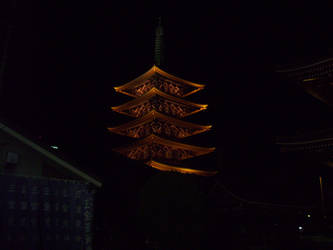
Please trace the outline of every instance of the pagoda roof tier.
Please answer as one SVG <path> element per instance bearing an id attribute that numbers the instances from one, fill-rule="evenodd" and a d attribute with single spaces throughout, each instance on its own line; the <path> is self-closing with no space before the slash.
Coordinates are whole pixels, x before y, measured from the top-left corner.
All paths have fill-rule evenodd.
<path id="1" fill-rule="evenodd" d="M 193 174 L 203 176 L 213 176 L 217 174 L 219 172 L 217 171 L 208 171 L 195 169 L 185 168 L 177 166 L 174 166 L 162 163 L 153 160 L 149 160 L 151 161 L 146 162 L 147 165 L 156 169 L 163 171 L 169 171 L 178 172 L 184 174 Z"/>
<path id="2" fill-rule="evenodd" d="M 326 137 L 316 138 L 304 140 L 306 139 L 300 137 L 297 141 L 297 138 L 276 138 L 278 139 L 276 143 L 280 148 L 281 153 L 282 152 L 313 152 L 332 153 L 333 149 L 333 138 L 332 136 L 328 137 L 329 136 Z"/>
<path id="3" fill-rule="evenodd" d="M 179 98 L 166 94 L 155 88 L 153 88 L 144 95 L 130 101 L 126 103 L 112 108 L 112 110 L 129 116 L 135 117 L 139 117 L 143 116 L 153 110 L 155 110 L 163 113 L 181 118 L 191 115 L 207 108 L 208 105 L 204 104 L 198 104 Z"/>
<path id="4" fill-rule="evenodd" d="M 333 57 L 323 59 L 319 60 L 310 64 L 308 63 L 302 66 L 290 67 L 283 69 L 277 70 L 278 73 L 284 74 L 290 79 L 301 86 L 306 92 L 314 97 L 327 104 L 333 107 Z"/>
<path id="5" fill-rule="evenodd" d="M 125 147 L 117 148 L 113 150 L 124 155 L 129 158 L 136 160 L 166 159 L 167 160 L 173 159 L 174 160 L 183 160 L 202 155 L 213 152 L 215 149 L 214 147 L 210 148 L 195 146 L 181 143 L 162 138 L 153 134 L 132 144 Z"/>
<path id="6" fill-rule="evenodd" d="M 154 110 L 153 110 L 140 118 L 122 125 L 112 128 L 108 128 L 109 131 L 119 134 L 135 138 L 140 138 L 148 136 L 151 134 L 156 134 L 160 135 L 171 136 L 175 138 L 183 138 L 204 132 L 210 129 L 211 125 L 205 126 L 183 121 L 160 113 Z"/>
<path id="7" fill-rule="evenodd" d="M 176 96 L 181 97 L 185 97 L 203 89 L 205 85 L 194 83 L 180 78 L 172 75 L 162 70 L 155 65 L 145 73 L 133 80 L 123 85 L 116 87 L 114 87 L 115 91 L 134 97 L 137 97 L 143 95 L 151 89 L 155 87 L 166 93 Z"/>

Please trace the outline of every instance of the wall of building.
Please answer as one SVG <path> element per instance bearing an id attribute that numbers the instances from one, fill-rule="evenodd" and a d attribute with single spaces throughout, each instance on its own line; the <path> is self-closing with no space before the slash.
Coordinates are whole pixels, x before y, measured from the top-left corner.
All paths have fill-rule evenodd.
<path id="1" fill-rule="evenodd" d="M 36 151 L 30 147 L 24 144 L 15 138 L 0 130 L 0 174 L 11 174 L 27 176 L 42 176 L 43 157 Z M 9 152 L 11 152 L 18 155 L 18 162 L 15 164 L 11 164 L 7 162 L 7 156 Z"/>

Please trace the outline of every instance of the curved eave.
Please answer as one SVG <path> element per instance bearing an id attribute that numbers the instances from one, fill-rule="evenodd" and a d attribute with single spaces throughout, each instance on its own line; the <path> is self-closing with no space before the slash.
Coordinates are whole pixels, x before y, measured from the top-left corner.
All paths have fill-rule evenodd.
<path id="1" fill-rule="evenodd" d="M 198 155 L 206 154 L 215 151 L 216 148 L 214 147 L 206 148 L 208 147 L 202 147 L 186 144 L 177 142 L 162 138 L 158 136 L 154 135 L 150 135 L 142 140 L 142 141 L 147 142 L 153 142 L 161 144 L 172 147 L 181 148 L 198 152 L 199 153 Z"/>
<path id="2" fill-rule="evenodd" d="M 196 88 L 198 88 L 184 95 L 183 97 L 187 96 L 201 90 L 205 87 L 205 85 L 192 82 L 183 79 L 170 74 L 164 71 L 157 67 L 158 66 L 152 65 L 154 66 L 145 73 L 131 81 L 122 85 L 115 87 L 114 88 L 116 92 L 118 92 L 134 97 L 138 97 L 125 91 L 124 90 L 131 87 L 135 87 L 140 84 L 141 84 L 142 81 L 146 80 L 150 77 L 156 73 L 157 73 L 169 79 L 179 83 L 183 83 L 189 86 Z"/>
<path id="3" fill-rule="evenodd" d="M 303 141 L 285 142 L 281 141 L 276 142 L 277 145 L 290 146 L 304 145 L 316 143 L 321 143 L 322 141 L 322 143 L 330 141 L 333 141 L 333 138 L 324 138 L 320 139 L 316 139 Z"/>
<path id="4" fill-rule="evenodd" d="M 162 70 L 156 66 L 154 64 L 153 69 L 154 71 L 165 77 L 175 81 L 178 82 L 184 83 L 190 86 L 197 88 L 201 88 L 201 89 L 205 87 L 205 85 L 192 82 L 188 81 L 183 79 L 170 74 Z"/>
<path id="5" fill-rule="evenodd" d="M 121 105 L 115 107 L 111 107 L 112 110 L 126 115 L 130 115 L 129 114 L 121 112 L 124 110 L 139 104 L 157 95 L 158 95 L 172 101 L 186 105 L 192 106 L 197 108 L 199 109 L 185 115 L 187 116 L 196 113 L 202 110 L 207 109 L 208 105 L 206 104 L 198 104 L 185 100 L 169 95 L 155 88 L 152 88 L 151 90 L 146 93 L 146 94 Z M 135 117 L 133 114 L 129 116 Z"/>
<path id="6" fill-rule="evenodd" d="M 196 152 L 196 156 L 198 156 L 210 153 L 214 151 L 215 151 L 216 147 L 209 147 L 211 148 L 197 146 L 181 143 L 162 138 L 156 135 L 153 134 L 149 136 L 136 142 L 131 145 L 126 146 L 128 147 L 115 148 L 114 151 L 121 152 L 130 148 L 132 148 L 143 145 L 144 144 L 155 143 L 175 148 L 179 148 Z"/>
<path id="7" fill-rule="evenodd" d="M 161 171 L 167 171 L 178 172 L 184 174 L 192 174 L 202 176 L 213 176 L 217 174 L 219 172 L 217 171 L 209 171 L 193 169 L 178 167 L 165 164 L 161 163 L 152 160 L 145 163 L 147 164 L 147 165 L 153 168 L 157 169 Z"/>
<path id="8" fill-rule="evenodd" d="M 124 91 L 121 89 L 116 89 L 116 87 L 114 87 L 114 88 L 116 92 L 124 94 L 131 97 L 137 98 L 138 96 L 134 94 L 132 94 L 128 92 Z"/>
<path id="9" fill-rule="evenodd" d="M 316 83 L 314 81 L 317 79 L 305 79 L 300 85 L 306 92 L 319 100 L 329 105 L 333 105 L 333 80 L 332 80 L 323 86 L 324 85 L 316 85 Z M 304 81 L 307 80 L 309 81 Z"/>
<path id="10" fill-rule="evenodd" d="M 289 68 L 278 70 L 276 70 L 276 72 L 281 73 L 287 73 L 291 72 L 305 69 L 320 65 L 321 64 L 328 62 L 333 61 L 333 57 L 331 58 L 330 58 L 323 60 L 310 64 L 298 67 Z"/>
<path id="11" fill-rule="evenodd" d="M 134 127 L 141 125 L 139 124 L 144 124 L 152 121 L 156 118 L 163 120 L 168 121 L 182 127 L 188 127 L 193 128 L 198 130 L 191 135 L 195 135 L 204 132 L 208 130 L 213 126 L 209 125 L 198 125 L 193 123 L 187 122 L 168 116 L 162 114 L 154 110 L 140 118 L 135 120 L 116 127 L 110 128 L 108 128 L 109 131 L 120 134 L 124 134 L 120 131 L 130 129 Z"/>

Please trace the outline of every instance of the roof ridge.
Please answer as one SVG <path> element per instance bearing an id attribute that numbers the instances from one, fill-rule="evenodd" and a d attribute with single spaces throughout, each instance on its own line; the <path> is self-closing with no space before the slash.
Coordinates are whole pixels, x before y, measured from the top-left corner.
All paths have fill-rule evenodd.
<path id="1" fill-rule="evenodd" d="M 0 130 L 1 130 L 8 134 L 17 139 L 21 142 L 32 148 L 38 152 L 42 154 L 51 160 L 57 163 L 68 170 L 99 187 L 101 187 L 102 183 L 90 176 L 84 172 L 78 169 L 69 163 L 59 157 L 55 154 L 46 149 L 29 139 L 17 132 L 2 123 L 0 123 Z"/>

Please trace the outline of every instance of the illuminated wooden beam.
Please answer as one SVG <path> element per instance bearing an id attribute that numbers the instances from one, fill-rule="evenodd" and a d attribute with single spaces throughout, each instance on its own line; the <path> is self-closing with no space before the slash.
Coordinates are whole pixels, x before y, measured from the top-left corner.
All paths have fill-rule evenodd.
<path id="1" fill-rule="evenodd" d="M 152 76 L 156 75 L 160 75 L 168 79 L 173 81 L 178 84 L 183 85 L 185 85 L 194 88 L 193 90 L 188 92 L 181 96 L 181 97 L 185 97 L 203 89 L 205 85 L 192 82 L 183 79 L 170 74 L 153 65 L 153 67 L 145 73 L 131 81 L 127 83 L 120 86 L 114 87 L 115 91 L 121 93 L 134 97 L 138 96 L 127 91 L 125 90 L 127 90 L 135 88 L 141 85 L 144 81 L 149 80 Z"/>
<path id="2" fill-rule="evenodd" d="M 219 172 L 217 171 L 209 171 L 201 170 L 186 168 L 179 167 L 173 166 L 166 164 L 157 162 L 157 161 L 152 160 L 145 163 L 147 164 L 147 165 L 161 171 L 165 171 L 178 172 L 184 174 L 192 174 L 202 176 L 213 176 L 217 174 Z"/>

